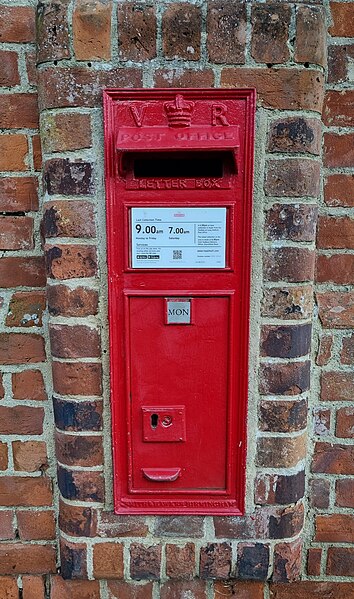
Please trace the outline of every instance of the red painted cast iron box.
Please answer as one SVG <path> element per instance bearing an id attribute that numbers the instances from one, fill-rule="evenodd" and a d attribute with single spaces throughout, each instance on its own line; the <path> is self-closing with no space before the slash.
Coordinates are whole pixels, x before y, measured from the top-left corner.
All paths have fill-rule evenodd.
<path id="1" fill-rule="evenodd" d="M 172 89 L 112 90 L 104 93 L 109 293 L 111 387 L 115 504 L 116 513 L 171 514 L 242 514 L 244 507 L 246 446 L 251 220 L 255 95 L 252 89 L 228 90 Z"/>

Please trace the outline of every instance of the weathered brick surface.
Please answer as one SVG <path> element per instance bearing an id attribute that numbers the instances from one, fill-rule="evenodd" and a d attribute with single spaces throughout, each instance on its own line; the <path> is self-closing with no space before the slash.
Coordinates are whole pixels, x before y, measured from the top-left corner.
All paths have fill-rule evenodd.
<path id="1" fill-rule="evenodd" d="M 111 56 L 111 20 L 112 2 L 105 0 L 97 0 L 93 1 L 83 0 L 76 0 L 73 15 L 73 31 L 74 49 L 75 55 L 78 60 L 109 60 Z"/>
<path id="2" fill-rule="evenodd" d="M 94 574 L 96 578 L 113 579 L 119 579 L 123 578 L 123 573 L 124 569 L 123 562 L 123 548 L 122 544 L 114 543 L 110 543 L 98 543 L 94 545 L 93 552 L 93 562 Z"/>
<path id="3" fill-rule="evenodd" d="M 326 19 L 323 7 L 307 6 L 297 6 L 296 23 L 296 33 L 295 56 L 296 61 L 302 63 L 313 63 L 326 67 L 327 57 L 326 38 L 327 34 L 326 29 Z"/>
<path id="4" fill-rule="evenodd" d="M 120 60 L 125 61 L 131 60 L 138 61 L 144 61 L 153 59 L 156 55 L 156 33 L 157 29 L 156 18 L 156 9 L 154 5 L 148 5 L 141 3 L 124 2 L 118 5 L 119 55 Z"/>
<path id="5" fill-rule="evenodd" d="M 46 153 L 51 153 L 74 150 L 91 147 L 92 143 L 91 133 L 91 120 L 89 115 L 75 112 L 68 113 L 59 113 L 55 115 L 49 114 L 44 117 L 42 124 L 41 136 L 42 140 L 43 148 Z M 72 135 L 73 129 L 75 129 L 75 136 Z"/>
<path id="6" fill-rule="evenodd" d="M 207 39 L 207 48 L 210 61 L 218 64 L 225 63 L 241 64 L 245 62 L 246 28 L 246 9 L 245 2 L 237 2 L 233 0 L 226 3 L 220 2 L 220 0 L 213 0 L 208 4 Z"/>
<path id="7" fill-rule="evenodd" d="M 321 121 L 314 119 L 310 119 L 299 117 L 286 117 L 272 122 L 268 139 L 268 150 L 271 152 L 282 152 L 297 153 L 302 152 L 316 155 L 320 155 L 321 143 Z"/>
<path id="8" fill-rule="evenodd" d="M 267 2 L 263 5 L 254 5 L 252 8 L 252 38 L 251 53 L 256 62 L 267 63 L 285 63 L 289 58 L 288 38 L 291 13 L 291 7 L 286 4 L 276 4 Z"/>
<path id="9" fill-rule="evenodd" d="M 318 254 L 316 266 L 316 280 L 320 283 L 332 282 L 338 284 L 353 284 L 354 280 L 353 272 L 354 258 L 353 254 L 336 253 L 335 254 L 329 255 Z"/>
<path id="10" fill-rule="evenodd" d="M 163 49 L 164 56 L 168 59 L 183 59 L 195 61 L 199 60 L 200 56 L 201 34 L 201 11 L 199 7 L 186 2 L 181 3 L 173 3 L 164 10 L 162 21 Z"/>
<path id="11" fill-rule="evenodd" d="M 55 549 L 53 545 L 43 545 L 15 543 L 0 544 L 0 575 L 5 575 L 9 574 L 14 575 L 22 573 L 25 574 L 40 574 L 55 573 L 56 569 L 55 554 Z"/>

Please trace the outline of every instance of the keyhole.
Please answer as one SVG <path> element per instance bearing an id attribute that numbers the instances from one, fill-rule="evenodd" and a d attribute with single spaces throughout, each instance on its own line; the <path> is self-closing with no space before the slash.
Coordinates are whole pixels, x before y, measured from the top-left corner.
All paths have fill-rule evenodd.
<path id="1" fill-rule="evenodd" d="M 154 430 L 157 427 L 158 423 L 158 414 L 152 414 L 151 417 L 151 426 Z"/>

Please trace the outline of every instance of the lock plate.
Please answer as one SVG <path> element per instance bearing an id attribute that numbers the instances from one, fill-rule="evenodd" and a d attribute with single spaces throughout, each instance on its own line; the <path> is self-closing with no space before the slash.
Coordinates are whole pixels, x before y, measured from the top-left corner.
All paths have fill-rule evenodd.
<path id="1" fill-rule="evenodd" d="M 142 407 L 143 427 L 143 442 L 183 442 L 186 440 L 185 419 L 185 406 L 176 406 L 160 407 Z"/>

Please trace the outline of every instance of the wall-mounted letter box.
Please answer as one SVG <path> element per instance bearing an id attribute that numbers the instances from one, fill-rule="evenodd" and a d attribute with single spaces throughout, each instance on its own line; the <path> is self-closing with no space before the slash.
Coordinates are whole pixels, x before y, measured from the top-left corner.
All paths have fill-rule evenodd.
<path id="1" fill-rule="evenodd" d="M 108 246 L 111 387 L 114 468 L 115 509 L 119 513 L 171 514 L 175 513 L 214 514 L 241 514 L 244 508 L 247 403 L 251 217 L 255 92 L 249 89 L 231 90 L 126 89 L 105 91 L 105 146 Z"/>

